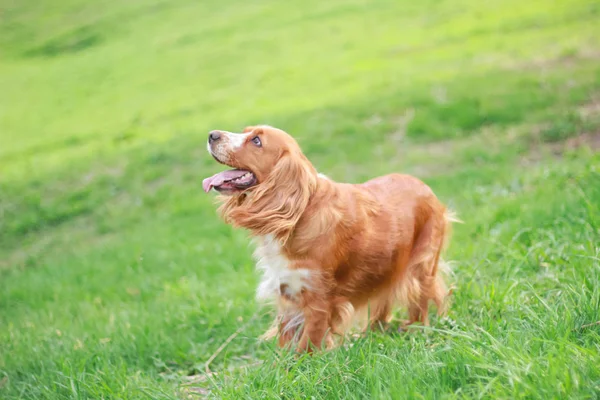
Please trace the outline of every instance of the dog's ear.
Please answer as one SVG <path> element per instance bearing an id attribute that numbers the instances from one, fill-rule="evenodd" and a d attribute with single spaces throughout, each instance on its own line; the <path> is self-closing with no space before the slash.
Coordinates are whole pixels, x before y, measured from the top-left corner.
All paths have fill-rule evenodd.
<path id="1" fill-rule="evenodd" d="M 287 152 L 277 163 L 265 181 L 261 182 L 247 197 L 233 197 L 221 207 L 220 211 L 227 221 L 235 226 L 246 228 L 258 235 L 272 234 L 284 242 L 288 239 L 307 206 L 311 196 L 317 186 L 317 174 L 312 165 L 305 156 L 300 153 L 291 154 Z"/>

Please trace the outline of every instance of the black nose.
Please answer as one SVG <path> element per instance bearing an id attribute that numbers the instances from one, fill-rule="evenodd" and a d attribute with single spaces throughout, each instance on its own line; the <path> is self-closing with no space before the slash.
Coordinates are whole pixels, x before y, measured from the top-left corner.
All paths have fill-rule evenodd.
<path id="1" fill-rule="evenodd" d="M 221 132 L 219 131 L 211 131 L 209 134 L 209 143 L 212 143 L 219 140 L 221 136 Z"/>

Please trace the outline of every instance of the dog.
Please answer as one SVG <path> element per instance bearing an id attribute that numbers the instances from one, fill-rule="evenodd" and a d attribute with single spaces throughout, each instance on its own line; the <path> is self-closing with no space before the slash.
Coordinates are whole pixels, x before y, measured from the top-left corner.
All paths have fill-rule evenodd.
<path id="1" fill-rule="evenodd" d="M 256 294 L 259 299 L 272 299 L 277 306 L 277 318 L 264 337 L 271 338 L 277 335 L 279 347 L 296 346 L 297 352 L 310 352 L 335 346 L 334 336 L 343 336 L 357 315 L 368 313 L 367 326 L 388 325 L 395 305 L 408 307 L 408 325 L 417 322 L 428 326 L 428 309 L 431 301 L 436 305 L 439 313 L 443 313 L 447 293 L 440 256 L 448 237 L 452 216 L 427 185 L 410 175 L 392 174 L 376 178 L 361 184 L 338 183 L 319 173 L 307 158 L 294 138 L 282 130 L 267 125 L 249 126 L 240 133 L 215 130 L 209 133 L 207 147 L 210 154 L 218 162 L 232 168 L 203 180 L 203 188 L 207 193 L 213 189 L 220 193 L 220 214 L 228 224 L 248 230 L 257 242 L 256 259 L 262 278 Z"/>

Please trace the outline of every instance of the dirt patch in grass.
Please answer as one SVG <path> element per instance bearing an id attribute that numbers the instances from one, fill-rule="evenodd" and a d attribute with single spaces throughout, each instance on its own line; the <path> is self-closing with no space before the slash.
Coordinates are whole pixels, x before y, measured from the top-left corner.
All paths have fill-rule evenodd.
<path id="1" fill-rule="evenodd" d="M 557 119 L 552 123 L 535 126 L 531 131 L 529 142 L 530 152 L 522 158 L 521 163 L 527 165 L 539 161 L 545 153 L 549 153 L 556 157 L 562 157 L 564 153 L 581 148 L 588 148 L 595 152 L 600 149 L 600 94 L 595 94 L 591 97 L 590 101 L 579 107 L 573 112 Z"/>
<path id="2" fill-rule="evenodd" d="M 588 147 L 593 150 L 596 151 L 600 150 L 600 128 L 599 130 L 592 132 L 585 133 L 575 137 L 570 138 L 564 142 L 562 148 L 565 150 L 570 150 L 582 147 Z"/>
<path id="3" fill-rule="evenodd" d="M 542 143 L 538 141 L 532 142 L 531 151 L 519 159 L 522 166 L 528 166 L 539 162 L 544 156 L 548 154 L 557 159 L 561 158 L 565 153 L 582 148 L 589 147 L 593 152 L 600 150 L 600 129 L 592 132 L 586 132 L 576 136 L 570 137 L 564 140 L 550 143 Z"/>
<path id="4" fill-rule="evenodd" d="M 600 94 L 595 94 L 597 95 L 592 96 L 591 101 L 578 108 L 578 112 L 579 116 L 583 119 L 589 119 L 600 116 Z"/>

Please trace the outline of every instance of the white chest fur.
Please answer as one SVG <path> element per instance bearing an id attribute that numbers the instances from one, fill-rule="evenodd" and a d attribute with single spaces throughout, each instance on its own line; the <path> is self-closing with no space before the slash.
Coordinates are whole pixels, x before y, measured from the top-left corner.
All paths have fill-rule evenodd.
<path id="1" fill-rule="evenodd" d="M 263 300 L 275 298 L 281 294 L 282 285 L 285 285 L 286 294 L 293 297 L 301 291 L 303 287 L 308 287 L 310 270 L 304 269 L 294 269 L 290 268 L 290 261 L 282 252 L 281 246 L 277 240 L 271 236 L 268 235 L 260 239 L 255 254 L 257 261 L 257 269 L 262 272 L 263 276 L 257 290 L 257 298 Z"/>

